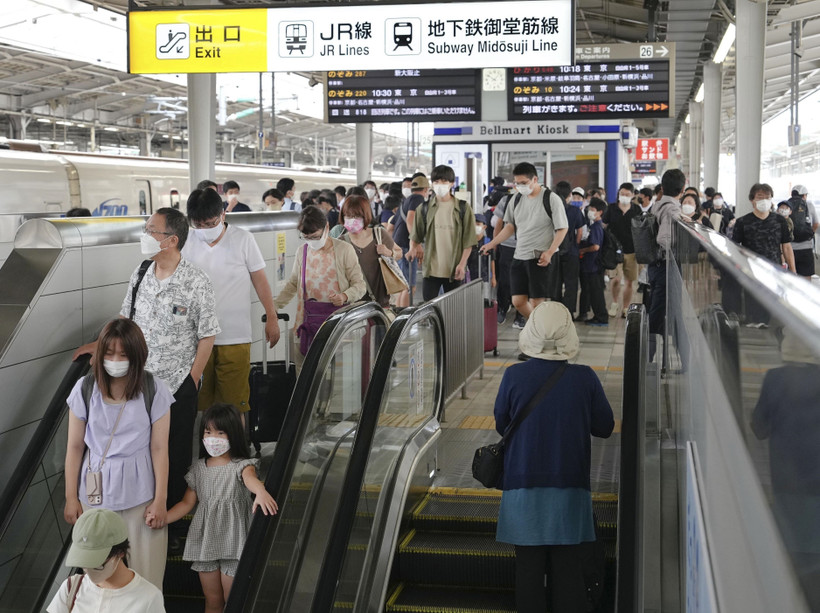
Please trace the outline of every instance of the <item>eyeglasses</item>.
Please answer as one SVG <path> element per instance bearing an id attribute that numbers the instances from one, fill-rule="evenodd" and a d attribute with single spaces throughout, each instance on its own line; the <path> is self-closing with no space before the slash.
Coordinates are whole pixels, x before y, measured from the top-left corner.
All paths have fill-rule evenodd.
<path id="1" fill-rule="evenodd" d="M 192 227 L 196 229 L 208 229 L 216 227 L 222 223 L 222 218 L 220 216 L 211 220 L 203 221 L 196 221 L 192 222 Z"/>
<path id="2" fill-rule="evenodd" d="M 156 235 L 158 234 L 160 235 L 171 236 L 175 234 L 172 232 L 166 232 L 160 231 L 150 228 L 146 225 L 143 230 L 144 235 L 145 234 Z"/>
<path id="3" fill-rule="evenodd" d="M 314 233 L 310 235 L 304 235 L 306 234 L 300 232 L 299 237 L 302 240 L 317 240 L 321 239 L 324 234 L 324 230 L 322 230 L 322 231 L 318 233 Z"/>

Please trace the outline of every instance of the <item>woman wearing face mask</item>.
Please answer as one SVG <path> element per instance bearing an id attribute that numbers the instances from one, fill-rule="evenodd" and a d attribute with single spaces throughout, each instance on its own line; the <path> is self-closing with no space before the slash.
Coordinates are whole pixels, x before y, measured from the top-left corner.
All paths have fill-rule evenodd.
<path id="1" fill-rule="evenodd" d="M 305 355 L 321 323 L 334 311 L 343 305 L 359 300 L 366 293 L 366 285 L 354 248 L 346 242 L 330 237 L 328 223 L 324 211 L 313 205 L 303 209 L 299 221 L 298 228 L 305 245 L 296 251 L 296 257 L 290 278 L 275 300 L 276 310 L 283 309 L 296 295 L 298 301 L 296 321 L 296 335 L 299 340 L 299 351 L 295 353 L 299 367 L 301 356 Z M 350 202 L 349 196 L 340 216 L 342 220 Z"/>
<path id="2" fill-rule="evenodd" d="M 138 573 L 128 567 L 129 537 L 128 526 L 118 514 L 105 509 L 92 509 L 83 514 L 77 521 L 72 531 L 72 543 L 64 564 L 70 568 L 78 567 L 83 569 L 84 573 L 71 576 L 61 585 L 53 599 L 46 609 L 48 613 L 84 613 L 88 612 L 103 613 L 165 613 L 162 593 L 156 586 L 146 580 Z"/>
<path id="3" fill-rule="evenodd" d="M 714 228 L 705 210 L 701 208 L 697 197 L 690 192 L 685 194 L 681 200 L 681 209 L 682 215 L 711 229 L 715 229 Z"/>
<path id="4" fill-rule="evenodd" d="M 712 202 L 712 207 L 710 215 L 710 220 L 715 230 L 723 234 L 727 234 L 727 229 L 730 223 L 734 221 L 735 217 L 733 212 L 726 204 L 720 192 L 715 192 Z"/>
<path id="5" fill-rule="evenodd" d="M 369 296 L 385 309 L 389 307 L 390 297 L 387 291 L 381 271 L 379 260 L 382 256 L 392 258 L 397 261 L 402 255 L 401 248 L 396 245 L 389 233 L 379 226 L 370 228 L 371 215 L 370 208 L 365 198 L 354 196 L 349 199 L 345 207 L 345 211 L 339 219 L 345 228 L 345 233 L 340 237 L 354 247 L 367 287 Z"/>
<path id="6" fill-rule="evenodd" d="M 66 401 L 70 409 L 65 467 L 65 520 L 72 525 L 91 508 L 104 508 L 116 512 L 126 523 L 131 544 L 131 568 L 161 589 L 165 566 L 167 545 L 166 514 L 168 463 L 169 409 L 174 399 L 165 383 L 144 370 L 148 349 L 141 329 L 130 319 L 120 318 L 107 323 L 99 337 L 91 374 L 77 382 Z"/>

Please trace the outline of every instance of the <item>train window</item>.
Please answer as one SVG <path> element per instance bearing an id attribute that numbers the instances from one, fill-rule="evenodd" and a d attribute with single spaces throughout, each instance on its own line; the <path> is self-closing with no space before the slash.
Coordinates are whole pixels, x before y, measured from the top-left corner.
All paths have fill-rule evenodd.
<path id="1" fill-rule="evenodd" d="M 138 196 L 140 215 L 147 215 L 147 196 L 145 191 L 141 189 Z"/>
<path id="2" fill-rule="evenodd" d="M 176 209 L 180 209 L 180 196 L 178 190 L 172 189 L 170 192 L 170 202 L 171 208 Z"/>

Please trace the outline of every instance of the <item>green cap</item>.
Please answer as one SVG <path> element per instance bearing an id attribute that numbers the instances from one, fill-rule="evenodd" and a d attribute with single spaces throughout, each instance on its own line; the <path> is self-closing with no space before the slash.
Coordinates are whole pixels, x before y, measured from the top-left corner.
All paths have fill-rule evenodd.
<path id="1" fill-rule="evenodd" d="M 72 533 L 72 544 L 65 559 L 65 565 L 69 567 L 94 568 L 101 566 L 107 559 L 113 546 L 120 544 L 128 539 L 127 527 L 123 519 L 115 512 L 105 509 L 91 509 L 83 513 L 75 524 Z"/>

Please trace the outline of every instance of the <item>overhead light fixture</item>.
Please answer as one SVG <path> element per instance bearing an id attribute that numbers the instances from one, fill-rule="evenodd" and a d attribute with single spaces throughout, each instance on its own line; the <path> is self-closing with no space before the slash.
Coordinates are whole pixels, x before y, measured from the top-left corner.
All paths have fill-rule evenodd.
<path id="1" fill-rule="evenodd" d="M 712 60 L 717 64 L 722 63 L 725 59 L 735 40 L 736 30 L 736 26 L 733 24 L 729 24 L 726 30 L 719 46 Z"/>
<path id="2" fill-rule="evenodd" d="M 690 114 L 687 114 L 686 118 L 685 116 L 685 122 L 687 125 L 690 124 Z"/>
<path id="3" fill-rule="evenodd" d="M 698 90 L 694 99 L 694 101 L 698 103 L 703 102 L 704 96 L 704 85 L 702 82 Z"/>
<path id="4" fill-rule="evenodd" d="M 52 120 L 50 119 L 44 118 L 40 118 L 36 120 L 40 123 L 52 123 Z"/>
<path id="5" fill-rule="evenodd" d="M 73 126 L 73 123 L 68 121 L 57 121 L 55 122 L 57 125 L 66 126 Z"/>
<path id="6" fill-rule="evenodd" d="M 108 126 L 103 128 L 105 130 L 103 131 L 112 132 L 119 132 L 119 128 L 115 127 Z"/>

